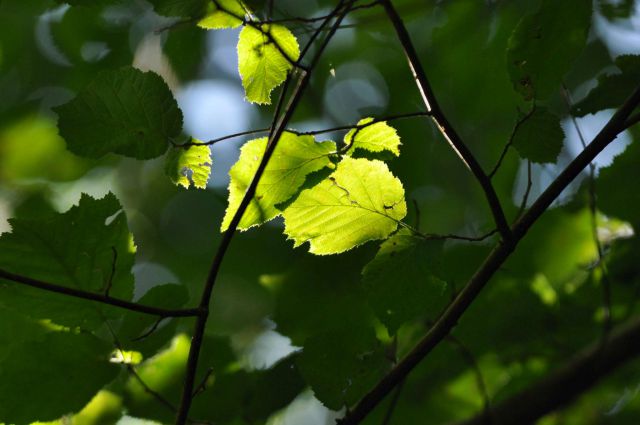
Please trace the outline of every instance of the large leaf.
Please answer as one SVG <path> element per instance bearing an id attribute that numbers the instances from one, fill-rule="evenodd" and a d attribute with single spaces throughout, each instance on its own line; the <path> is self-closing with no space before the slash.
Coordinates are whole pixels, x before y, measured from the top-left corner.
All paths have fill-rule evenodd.
<path id="1" fill-rule="evenodd" d="M 513 145 L 518 151 L 521 157 L 537 163 L 551 163 L 555 162 L 562 148 L 562 144 L 564 139 L 564 133 L 560 125 L 558 117 L 544 108 L 537 108 L 518 128 L 513 139 Z"/>
<path id="2" fill-rule="evenodd" d="M 339 164 L 335 172 L 316 186 L 302 191 L 297 199 L 284 210 L 285 232 L 294 242 L 296 247 L 306 242 L 310 242 L 310 252 L 321 255 L 338 253 L 351 249 L 368 241 L 385 238 L 395 230 L 407 211 L 402 183 L 392 174 L 384 163 L 376 160 L 356 159 L 346 157 Z"/>
<path id="3" fill-rule="evenodd" d="M 112 346 L 87 333 L 78 333 L 32 322 L 23 317 L 0 309 L 0 361 L 2 368 L 0 375 L 0 422 L 19 425 L 40 421 L 50 421 L 67 414 L 79 411 L 98 391 L 102 387 L 115 378 L 118 368 L 109 363 Z"/>
<path id="4" fill-rule="evenodd" d="M 330 141 L 315 143 L 313 136 L 299 136 L 286 131 L 281 137 L 267 166 L 258 184 L 255 195 L 243 215 L 238 228 L 244 230 L 272 219 L 282 213 L 278 205 L 288 200 L 296 194 L 305 181 L 307 175 L 320 170 L 331 165 L 329 155 L 336 150 L 335 143 Z M 261 138 L 247 142 L 241 149 L 240 157 L 229 173 L 231 178 L 229 186 L 229 203 L 222 225 L 222 232 L 227 229 L 243 198 L 246 191 L 254 176 L 267 145 L 267 138 Z"/>
<path id="5" fill-rule="evenodd" d="M 208 145 L 192 145 L 186 148 L 182 148 L 176 147 L 168 152 L 165 162 L 165 172 L 174 183 L 188 189 L 192 185 L 197 188 L 205 189 L 210 176 L 212 163 L 211 156 L 211 151 Z M 192 138 L 192 142 L 201 143 L 201 142 Z"/>
<path id="6" fill-rule="evenodd" d="M 522 19 L 511 36 L 507 52 L 508 70 L 515 89 L 527 99 L 546 99 L 560 87 L 562 78 L 585 46 L 591 22 L 592 2 L 583 0 L 565 0 L 560 2 L 553 0 L 543 0 L 537 12 Z"/>
<path id="7" fill-rule="evenodd" d="M 292 63 L 298 60 L 300 54 L 298 42 L 295 37 L 286 27 L 275 24 L 263 24 L 258 28 L 251 26 L 245 26 L 241 31 L 237 47 L 238 52 L 239 70 L 247 100 L 254 103 L 271 104 L 270 94 L 273 89 L 285 81 L 287 74 L 293 67 Z"/>
<path id="8" fill-rule="evenodd" d="M 58 126 L 69 150 L 81 156 L 97 158 L 111 152 L 140 159 L 148 159 L 162 155 L 167 149 L 170 139 L 179 135 L 182 128 L 182 114 L 170 90 L 161 77 L 152 72 L 143 72 L 131 67 L 101 72 L 71 101 L 54 109 L 59 115 Z"/>
<path id="9" fill-rule="evenodd" d="M 134 260 L 134 249 L 123 209 L 112 193 L 102 199 L 96 200 L 84 194 L 78 205 L 63 214 L 54 213 L 32 219 L 11 219 L 12 232 L 0 235 L 0 268 L 18 274 L 72 288 L 99 293 L 108 292 L 110 296 L 130 300 L 133 294 L 133 277 L 131 270 Z M 34 317 L 52 320 L 57 323 L 69 326 L 96 327 L 102 323 L 103 316 L 96 308 L 95 304 L 23 286 L 3 280 L 4 285 L 0 286 L 0 305 L 6 308 L 20 310 Z"/>
<path id="10" fill-rule="evenodd" d="M 598 78 L 598 86 L 592 89 L 584 99 L 574 105 L 572 112 L 579 117 L 605 109 L 612 108 L 616 108 L 622 104 L 639 83 L 640 79 L 640 56 L 632 55 L 624 55 L 616 58 L 615 63 L 620 71 L 619 73 L 603 75 Z"/>
<path id="11" fill-rule="evenodd" d="M 415 236 L 406 231 L 401 232 L 382 243 L 376 256 L 363 270 L 363 281 L 369 302 L 378 317 L 393 335 L 403 323 L 422 315 L 433 317 L 439 313 L 438 309 L 443 303 L 446 286 L 438 277 L 442 252 L 442 241 L 427 240 L 421 237 Z"/>

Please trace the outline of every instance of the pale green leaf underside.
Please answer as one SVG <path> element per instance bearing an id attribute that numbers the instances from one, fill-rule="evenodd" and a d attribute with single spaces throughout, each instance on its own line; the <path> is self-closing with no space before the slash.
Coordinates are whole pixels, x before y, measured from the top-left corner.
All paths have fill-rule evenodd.
<path id="1" fill-rule="evenodd" d="M 335 172 L 316 186 L 302 191 L 298 198 L 282 212 L 285 219 L 285 232 L 298 246 L 306 242 L 310 242 L 310 252 L 319 255 L 334 254 L 349 250 L 368 241 L 387 238 L 397 227 L 399 221 L 407 214 L 402 183 L 392 174 L 384 163 L 376 160 L 356 159 L 346 157 L 339 164 Z"/>
<path id="2" fill-rule="evenodd" d="M 242 25 L 245 13 L 245 8 L 239 0 L 216 0 L 216 2 L 212 2 L 209 10 L 205 17 L 200 20 L 197 25 L 202 28 L 207 29 L 216 29 L 235 28 Z"/>
<path id="3" fill-rule="evenodd" d="M 327 141 L 317 144 L 312 136 L 298 136 L 289 132 L 284 132 L 280 139 L 256 189 L 256 193 L 240 221 L 238 228 L 244 230 L 272 219 L 282 212 L 276 206 L 292 198 L 304 183 L 307 175 L 332 165 L 329 157 L 336 149 L 335 142 Z M 267 138 L 261 138 L 247 142 L 241 149 L 240 158 L 230 170 L 229 203 L 222 225 L 222 231 L 226 230 L 239 206 L 264 154 L 267 143 Z"/>
<path id="4" fill-rule="evenodd" d="M 206 145 L 192 145 L 186 149 L 180 148 L 175 148 L 170 150 L 167 155 L 165 163 L 165 172 L 174 184 L 182 186 L 188 189 L 192 185 L 197 188 L 205 189 L 210 176 L 212 163 L 210 147 Z M 192 139 L 193 143 L 202 143 L 200 140 Z"/>
<path id="5" fill-rule="evenodd" d="M 363 149 L 372 152 L 377 152 L 388 151 L 392 153 L 396 156 L 400 155 L 399 146 L 401 145 L 400 138 L 394 128 L 390 126 L 385 122 L 379 122 L 368 125 L 375 119 L 368 117 L 359 121 L 357 125 L 362 126 L 367 125 L 364 127 L 351 129 L 345 136 L 344 141 L 349 148 L 347 154 L 351 156 L 356 149 Z"/>
<path id="6" fill-rule="evenodd" d="M 245 26 L 240 33 L 237 49 L 238 51 L 239 71 L 248 101 L 260 104 L 271 104 L 270 94 L 273 89 L 283 83 L 288 73 L 293 68 L 292 61 L 297 61 L 300 54 L 298 42 L 293 34 L 284 26 L 273 24 L 264 24 L 258 29 L 251 26 Z M 274 42 L 280 45 L 280 50 L 275 46 Z"/>

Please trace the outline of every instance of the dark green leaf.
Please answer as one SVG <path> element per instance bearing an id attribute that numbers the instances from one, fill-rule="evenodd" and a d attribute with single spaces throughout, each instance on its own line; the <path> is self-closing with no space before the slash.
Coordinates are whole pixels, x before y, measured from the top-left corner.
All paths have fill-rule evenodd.
<path id="1" fill-rule="evenodd" d="M 66 140 L 68 149 L 81 156 L 97 158 L 111 152 L 140 159 L 149 159 L 162 155 L 168 148 L 170 139 L 179 136 L 182 126 L 182 113 L 168 87 L 161 77 L 152 72 L 143 72 L 130 67 L 100 73 L 71 101 L 54 109 L 59 116 L 58 126 L 62 137 Z"/>
<path id="2" fill-rule="evenodd" d="M 536 163 L 551 163 L 555 162 L 562 148 L 562 144 L 564 139 L 564 132 L 560 125 L 559 118 L 545 108 L 537 108 L 518 128 L 513 139 L 513 145 L 518 151 L 521 157 Z"/>

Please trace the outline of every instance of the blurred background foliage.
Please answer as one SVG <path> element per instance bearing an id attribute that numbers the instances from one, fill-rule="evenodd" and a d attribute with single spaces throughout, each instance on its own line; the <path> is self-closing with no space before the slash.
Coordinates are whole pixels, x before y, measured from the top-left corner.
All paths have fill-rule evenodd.
<path id="1" fill-rule="evenodd" d="M 183 110 L 186 132 L 202 141 L 270 124 L 272 108 L 246 104 L 237 71 L 236 42 L 238 30 L 207 32 L 178 17 L 161 16 L 163 2 L 136 0 L 95 2 L 39 0 L 0 0 L 0 232 L 9 231 L 8 217 L 33 217 L 52 211 L 65 211 L 78 202 L 81 192 L 100 197 L 112 190 L 123 205 L 137 246 L 135 299 L 154 296 L 151 289 L 166 282 L 181 285 L 174 296 L 188 306 L 196 303 L 220 235 L 218 228 L 226 207 L 228 169 L 237 158 L 242 138 L 213 146 L 213 173 L 207 190 L 187 190 L 175 186 L 164 176 L 162 160 L 138 161 L 109 155 L 94 161 L 69 154 L 57 130 L 52 108 L 71 99 L 99 70 L 130 65 L 157 72 L 166 80 Z M 281 220 L 235 236 L 215 290 L 200 378 L 213 385 L 196 400 L 191 416 L 220 424 L 331 424 L 337 414 L 320 403 L 338 411 L 344 401 L 352 403 L 415 343 L 455 292 L 462 287 L 490 249 L 493 238 L 483 242 L 446 242 L 439 276 L 447 286 L 430 294 L 429 307 L 390 337 L 367 303 L 360 272 L 378 250 L 374 242 L 339 256 L 315 257 L 284 239 Z M 619 323 L 635 315 L 640 288 L 638 198 L 603 195 L 612 205 L 599 205 L 594 217 L 590 211 L 588 169 L 546 214 L 465 315 L 449 340 L 439 346 L 410 376 L 401 389 L 391 424 L 447 424 L 481 413 L 488 399 L 493 403 L 506 398 L 557 368 L 579 349 L 600 337 L 603 326 L 603 269 L 610 281 L 612 322 Z M 506 60 L 507 41 L 522 16 L 537 9 L 537 0 L 396 0 L 395 4 L 405 21 L 444 110 L 487 171 L 497 162 L 518 118 L 528 107 L 511 85 Z M 418 111 L 424 109 L 399 45 L 381 7 L 351 13 L 323 56 L 291 127 L 302 131 L 356 123 L 360 118 Z M 407 221 L 425 232 L 477 236 L 493 230 L 492 218 L 479 186 L 427 119 L 414 118 L 393 123 L 402 138 L 401 156 L 389 165 L 404 185 L 410 210 Z M 135 423 L 141 418 L 170 424 L 173 419 L 188 349 L 191 320 L 166 320 L 152 336 L 137 344 L 122 336 L 122 349 L 142 354 L 135 361 L 123 355 L 119 377 L 79 412 L 70 412 L 60 423 L 85 424 Z M 576 103 L 595 85 L 598 76 L 615 71 L 614 59 L 622 54 L 640 54 L 640 3 L 632 0 L 596 0 L 588 44 L 564 80 Z M 632 361 L 565 409 L 543 418 L 539 424 L 637 424 L 640 417 L 640 364 Z M 545 104 L 561 118 L 566 140 L 555 164 L 532 164 L 532 200 L 580 150 L 580 141 L 560 89 Z M 527 183 L 527 164 L 511 149 L 493 180 L 509 218 L 516 217 Z M 332 0 L 276 0 L 275 17 L 318 16 L 331 9 Z M 629 161 L 629 174 L 619 173 L 596 185 L 597 194 L 638 190 L 628 181 L 638 177 L 638 162 Z M 638 129 L 626 132 L 596 160 L 596 175 L 638 135 Z M 613 111 L 607 110 L 576 119 L 588 142 Z M 312 32 L 307 23 L 287 24 L 302 44 Z M 382 424 L 391 400 L 387 400 L 364 423 Z M 162 403 L 139 383 L 138 376 L 168 403 Z M 252 5 L 260 17 L 267 10 L 263 1 Z M 604 260 L 599 261 L 596 240 L 605 248 Z M 299 347 L 305 347 L 306 361 L 298 361 Z M 336 132 L 325 139 L 341 140 L 344 134 Z M 319 383 L 311 391 L 305 382 Z M 549 57 L 549 68 L 559 58 Z"/>

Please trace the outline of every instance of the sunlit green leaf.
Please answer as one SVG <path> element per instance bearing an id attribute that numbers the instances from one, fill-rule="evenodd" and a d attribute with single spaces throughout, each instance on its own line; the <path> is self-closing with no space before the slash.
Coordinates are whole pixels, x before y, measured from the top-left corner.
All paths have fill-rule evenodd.
<path id="1" fill-rule="evenodd" d="M 192 185 L 197 188 L 202 189 L 206 188 L 208 180 L 210 176 L 212 163 L 210 147 L 207 145 L 192 145 L 187 148 L 181 148 L 177 147 L 170 150 L 167 155 L 165 162 L 165 172 L 174 183 L 188 189 Z M 203 143 L 196 139 L 192 139 L 191 143 Z"/>
<path id="2" fill-rule="evenodd" d="M 530 160 L 536 163 L 551 163 L 555 162 L 562 148 L 562 144 L 564 139 L 564 132 L 560 126 L 559 117 L 550 112 L 545 108 L 537 108 L 518 128 L 513 138 L 513 145 L 517 150 L 522 158 Z"/>
<path id="3" fill-rule="evenodd" d="M 397 134 L 396 130 L 383 121 L 369 124 L 375 120 L 371 117 L 360 120 L 357 125 L 361 128 L 355 128 L 351 130 L 345 135 L 344 142 L 349 147 L 348 154 L 351 155 L 358 149 L 363 149 L 372 152 L 377 152 L 388 151 L 392 153 L 396 156 L 400 155 L 399 146 L 401 145 L 400 138 Z"/>
<path id="4" fill-rule="evenodd" d="M 426 240 L 421 237 L 412 235 L 407 231 L 402 231 L 382 243 L 376 256 L 363 270 L 363 281 L 368 300 L 378 317 L 387 327 L 393 335 L 402 324 L 421 315 L 430 315 L 434 317 L 438 312 L 437 307 L 442 305 L 446 287 L 445 283 L 436 277 L 439 272 L 443 241 Z"/>
<path id="5" fill-rule="evenodd" d="M 111 152 L 140 159 L 148 159 L 162 155 L 168 148 L 170 139 L 179 135 L 182 127 L 182 114 L 170 90 L 161 77 L 152 72 L 145 72 L 129 67 L 99 73 L 73 100 L 54 109 L 59 116 L 58 126 L 69 150 L 81 156 L 97 158 Z"/>
<path id="6" fill-rule="evenodd" d="M 397 228 L 399 222 L 406 214 L 406 204 L 404 198 L 404 189 L 400 181 L 392 174 L 384 163 L 376 160 L 354 159 L 346 157 L 340 162 L 335 172 L 316 186 L 302 191 L 298 198 L 282 212 L 285 219 L 285 232 L 289 238 L 294 240 L 294 245 L 299 246 L 306 242 L 310 242 L 310 252 L 321 255 L 338 253 L 351 249 L 368 241 L 385 238 Z"/>
<path id="7" fill-rule="evenodd" d="M 246 10 L 241 1 L 239 0 L 216 0 L 215 2 L 211 2 L 210 8 L 205 17 L 198 21 L 198 26 L 207 29 L 214 29 L 235 28 L 242 25 Z"/>
<path id="8" fill-rule="evenodd" d="M 591 22 L 592 2 L 583 0 L 568 0 L 560 2 L 552 0 L 543 0 L 539 8 L 534 14 L 526 16 L 521 20 L 511 36 L 507 52 L 507 61 L 509 73 L 515 89 L 526 99 L 545 99 L 560 88 L 562 78 L 585 46 Z"/>
<path id="9" fill-rule="evenodd" d="M 298 42 L 295 37 L 286 27 L 275 24 L 263 24 L 258 28 L 248 25 L 243 28 L 240 34 L 237 48 L 238 52 L 239 70 L 247 100 L 254 103 L 271 104 L 270 94 L 273 89 L 284 82 L 288 73 L 293 67 L 292 62 L 296 62 L 300 54 Z"/>
<path id="10" fill-rule="evenodd" d="M 336 150 L 335 143 L 330 141 L 316 143 L 312 136 L 299 136 L 286 131 L 281 137 L 260 180 L 255 194 L 244 214 L 237 228 L 244 230 L 268 221 L 282 213 L 278 205 L 288 200 L 296 194 L 305 181 L 307 175 L 320 170 L 331 165 L 329 155 Z M 229 203 L 222 225 L 222 232 L 227 229 L 243 198 L 245 193 L 253 178 L 267 145 L 267 138 L 261 138 L 247 142 L 241 149 L 240 157 L 229 173 L 231 178 L 229 186 Z"/>

